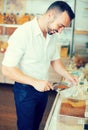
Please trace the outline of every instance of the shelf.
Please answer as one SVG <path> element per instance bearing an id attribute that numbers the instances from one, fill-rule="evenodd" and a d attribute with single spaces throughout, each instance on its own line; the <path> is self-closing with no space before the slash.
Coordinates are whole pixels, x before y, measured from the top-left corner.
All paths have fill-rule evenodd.
<path id="1" fill-rule="evenodd" d="M 75 34 L 85 34 L 83 35 L 88 34 L 88 31 L 80 30 L 75 30 Z"/>
<path id="2" fill-rule="evenodd" d="M 19 27 L 21 25 L 15 24 L 0 24 L 0 26 L 7 27 Z"/>

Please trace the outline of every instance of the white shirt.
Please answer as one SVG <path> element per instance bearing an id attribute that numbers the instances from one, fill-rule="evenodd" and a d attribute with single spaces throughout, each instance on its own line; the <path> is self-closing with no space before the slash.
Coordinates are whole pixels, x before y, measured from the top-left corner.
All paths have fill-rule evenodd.
<path id="1" fill-rule="evenodd" d="M 34 18 L 33 20 L 22 25 L 16 29 L 16 30 L 9 39 L 8 42 L 9 45 L 5 54 L 5 56 L 3 60 L 2 64 L 6 66 L 12 67 L 16 66 L 20 68 L 22 71 L 23 72 L 28 75 L 39 79 L 46 80 L 48 75 L 48 71 L 50 64 L 51 61 L 59 58 L 58 48 L 57 47 L 56 43 L 58 42 L 57 40 L 57 36 L 56 34 L 52 35 L 53 36 L 47 34 L 46 40 L 44 37 L 41 31 L 37 21 L 37 18 Z"/>

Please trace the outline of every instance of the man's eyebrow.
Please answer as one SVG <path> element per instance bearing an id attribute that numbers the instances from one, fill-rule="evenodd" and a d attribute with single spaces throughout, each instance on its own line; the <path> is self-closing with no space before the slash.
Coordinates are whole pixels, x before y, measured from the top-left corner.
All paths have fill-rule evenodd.
<path id="1" fill-rule="evenodd" d="M 57 26 L 66 27 L 65 25 L 61 24 Z"/>

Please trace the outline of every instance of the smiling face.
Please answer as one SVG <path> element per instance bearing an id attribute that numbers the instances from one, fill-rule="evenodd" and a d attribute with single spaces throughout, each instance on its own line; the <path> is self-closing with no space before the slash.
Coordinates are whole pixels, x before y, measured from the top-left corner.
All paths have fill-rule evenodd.
<path id="1" fill-rule="evenodd" d="M 58 15 L 58 14 L 55 16 L 51 15 L 53 16 L 50 15 L 50 17 L 48 21 L 47 28 L 47 32 L 50 36 L 51 35 L 55 33 L 61 33 L 64 28 L 70 25 L 70 19 L 67 12 L 65 11 L 63 12 Z"/>

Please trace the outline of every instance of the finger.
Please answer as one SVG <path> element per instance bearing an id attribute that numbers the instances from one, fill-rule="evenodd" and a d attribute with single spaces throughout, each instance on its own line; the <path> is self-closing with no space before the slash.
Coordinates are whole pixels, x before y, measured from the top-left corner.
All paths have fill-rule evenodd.
<path id="1" fill-rule="evenodd" d="M 47 91 L 51 90 L 49 89 L 51 88 L 47 87 Z"/>
<path id="2" fill-rule="evenodd" d="M 73 77 L 73 82 L 76 84 L 78 84 L 79 81 L 77 77 Z"/>
<path id="3" fill-rule="evenodd" d="M 50 89 L 51 88 L 47 87 L 43 90 L 45 91 L 49 91 Z"/>
<path id="4" fill-rule="evenodd" d="M 54 90 L 53 85 L 50 83 L 48 83 L 49 88 L 52 90 Z"/>

